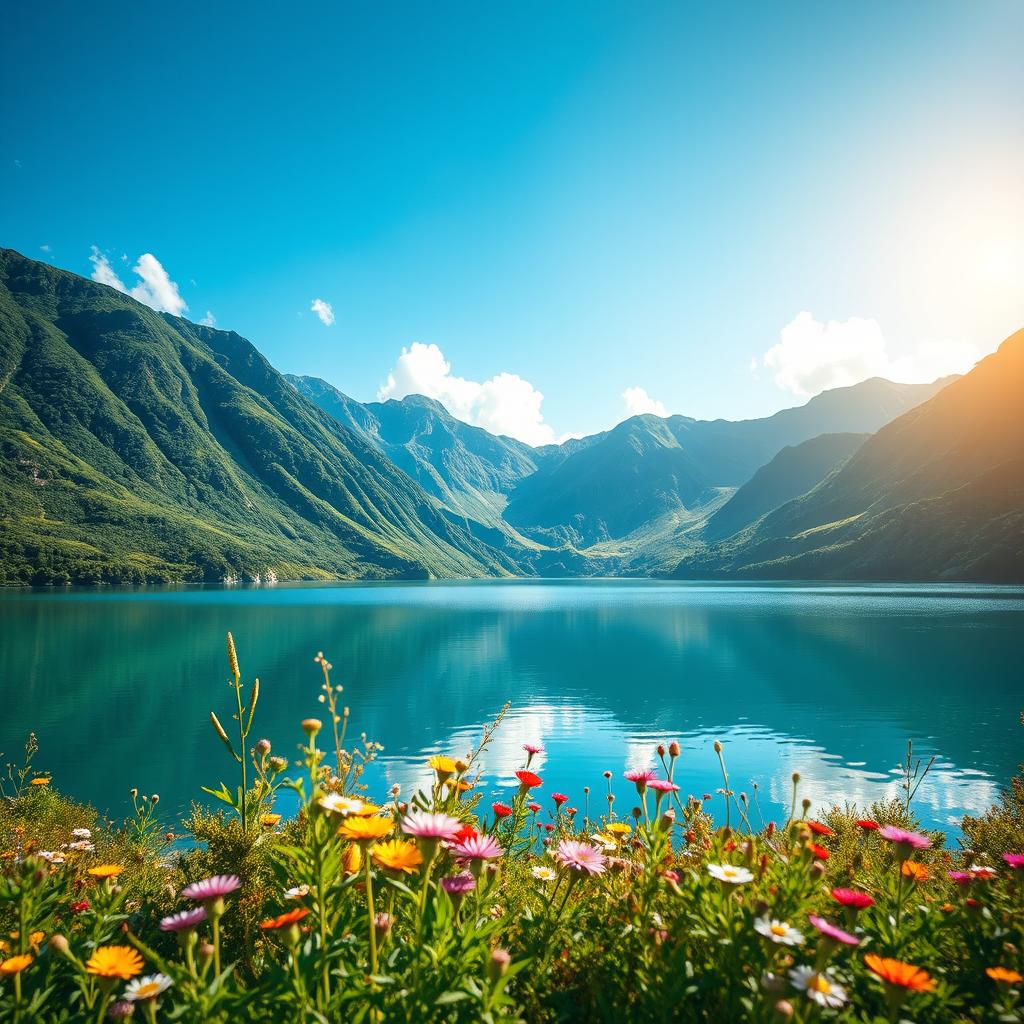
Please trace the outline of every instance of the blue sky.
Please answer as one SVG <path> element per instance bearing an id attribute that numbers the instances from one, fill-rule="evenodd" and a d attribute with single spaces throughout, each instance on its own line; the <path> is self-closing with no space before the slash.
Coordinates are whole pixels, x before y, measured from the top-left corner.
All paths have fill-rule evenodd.
<path id="1" fill-rule="evenodd" d="M 913 381 L 964 368 L 1024 323 L 1024 5 L 1008 2 L 626 4 L 585 3 L 448 4 L 21 4 L 8 11 L 0 51 L 0 243 L 74 271 L 115 279 L 151 302 L 244 334 L 284 371 L 321 375 L 360 400 L 424 389 L 469 420 L 537 442 L 606 428 L 632 410 L 653 409 L 704 417 L 761 415 L 875 373 Z"/>

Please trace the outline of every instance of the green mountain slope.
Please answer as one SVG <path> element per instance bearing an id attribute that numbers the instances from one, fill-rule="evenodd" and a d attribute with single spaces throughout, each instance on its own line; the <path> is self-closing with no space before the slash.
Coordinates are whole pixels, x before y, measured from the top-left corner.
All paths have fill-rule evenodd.
<path id="1" fill-rule="evenodd" d="M 769 462 L 758 470 L 750 480 L 738 489 L 724 506 L 708 519 L 703 535 L 708 540 L 723 539 L 756 522 L 759 518 L 809 490 L 850 457 L 870 435 L 864 434 L 839 433 L 821 435 L 797 445 L 785 447 Z"/>
<path id="2" fill-rule="evenodd" d="M 375 448 L 303 397 L 242 337 L 155 312 L 115 290 L 28 259 L 11 250 L 0 250 L 0 568 L 5 581 L 216 579 L 225 576 L 340 577 L 453 576 L 513 572 L 515 562 L 475 536 Z"/>
<path id="3" fill-rule="evenodd" d="M 677 570 L 681 576 L 714 573 L 767 577 L 911 579 L 1024 580 L 1024 334 L 1023 330 L 1007 339 L 994 354 L 929 400 L 874 434 L 840 469 L 807 493 L 765 516 L 754 528 L 719 546 L 686 559 Z"/>

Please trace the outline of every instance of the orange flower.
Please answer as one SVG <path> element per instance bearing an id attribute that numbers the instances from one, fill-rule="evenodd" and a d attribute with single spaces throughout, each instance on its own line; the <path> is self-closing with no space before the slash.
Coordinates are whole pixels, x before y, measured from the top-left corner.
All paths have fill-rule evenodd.
<path id="1" fill-rule="evenodd" d="M 370 845 L 377 840 L 383 838 L 392 832 L 394 825 L 392 818 L 376 817 L 350 817 L 338 828 L 338 834 L 354 842 Z"/>
<path id="2" fill-rule="evenodd" d="M 275 827 L 281 821 L 281 815 L 277 813 L 266 813 L 261 816 L 260 822 L 264 827 L 271 828 Z"/>
<path id="3" fill-rule="evenodd" d="M 107 978 L 119 978 L 127 980 L 141 973 L 143 969 L 143 960 L 137 951 L 130 946 L 120 945 L 98 947 L 86 964 L 86 971 L 91 974 Z"/>
<path id="4" fill-rule="evenodd" d="M 988 977 L 997 982 L 1007 984 L 1018 984 L 1024 981 L 1024 976 L 1015 970 L 1005 968 L 1000 966 L 986 968 L 985 972 Z"/>
<path id="5" fill-rule="evenodd" d="M 48 786 L 52 780 L 48 777 L 38 777 L 34 778 L 30 781 L 30 785 L 37 786 Z"/>
<path id="6" fill-rule="evenodd" d="M 894 959 L 885 958 L 875 954 L 867 954 L 864 958 L 864 964 L 887 984 L 913 991 L 932 992 L 935 987 L 935 982 L 924 969 Z"/>
<path id="7" fill-rule="evenodd" d="M 362 865 L 362 853 L 360 847 L 354 843 L 347 846 L 343 854 L 342 861 L 343 869 L 346 875 L 350 876 L 359 872 Z"/>
<path id="8" fill-rule="evenodd" d="M 915 882 L 921 883 L 929 880 L 930 876 L 930 872 L 926 866 L 918 862 L 907 860 L 902 863 L 901 870 L 903 876 L 911 879 Z"/>
<path id="9" fill-rule="evenodd" d="M 380 866 L 394 871 L 412 874 L 424 861 L 416 843 L 410 841 L 392 840 L 387 842 L 377 844 L 374 848 L 372 854 L 373 858 Z"/>
<path id="10" fill-rule="evenodd" d="M 102 864 L 88 869 L 88 874 L 103 879 L 115 877 L 122 873 L 124 869 L 122 866 L 114 864 Z"/>
<path id="11" fill-rule="evenodd" d="M 0 962 L 0 975 L 7 976 L 16 975 L 26 968 L 32 963 L 33 959 L 32 955 L 28 954 L 22 954 L 11 957 Z"/>
<path id="12" fill-rule="evenodd" d="M 295 924 L 305 918 L 311 912 L 306 908 L 297 908 L 280 915 L 276 917 L 265 920 L 260 923 L 260 928 L 266 931 L 279 929 Z"/>

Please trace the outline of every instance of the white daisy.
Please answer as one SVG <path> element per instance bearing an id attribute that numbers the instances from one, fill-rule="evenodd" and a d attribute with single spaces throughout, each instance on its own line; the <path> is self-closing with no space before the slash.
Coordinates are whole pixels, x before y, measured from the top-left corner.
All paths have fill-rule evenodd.
<path id="1" fill-rule="evenodd" d="M 124 994 L 125 999 L 132 1002 L 154 999 L 167 990 L 173 983 L 172 979 L 165 975 L 160 973 L 133 979 L 126 987 Z"/>
<path id="2" fill-rule="evenodd" d="M 342 816 L 358 814 L 364 809 L 364 801 L 354 798 L 345 797 L 335 793 L 331 793 L 322 797 L 317 801 L 320 808 L 330 813 Z"/>
<path id="3" fill-rule="evenodd" d="M 750 882 L 755 878 L 749 869 L 726 864 L 709 863 L 706 868 L 712 876 L 720 881 L 731 884 L 741 884 Z"/>
<path id="4" fill-rule="evenodd" d="M 77 839 L 91 839 L 91 830 L 87 828 L 74 828 L 71 833 L 72 836 Z"/>
<path id="5" fill-rule="evenodd" d="M 543 881 L 553 881 L 557 876 L 556 871 L 548 865 L 537 865 L 532 868 L 531 872 L 534 878 Z"/>
<path id="6" fill-rule="evenodd" d="M 764 937 L 777 944 L 789 946 L 802 945 L 805 940 L 804 934 L 786 922 L 766 917 L 756 918 L 753 925 L 755 930 Z"/>
<path id="7" fill-rule="evenodd" d="M 805 992 L 808 998 L 823 1007 L 832 1008 L 841 1007 L 847 1000 L 846 992 L 843 987 L 834 982 L 824 971 L 820 972 L 809 966 L 799 966 L 789 970 L 789 976 L 791 983 L 797 990 Z"/>

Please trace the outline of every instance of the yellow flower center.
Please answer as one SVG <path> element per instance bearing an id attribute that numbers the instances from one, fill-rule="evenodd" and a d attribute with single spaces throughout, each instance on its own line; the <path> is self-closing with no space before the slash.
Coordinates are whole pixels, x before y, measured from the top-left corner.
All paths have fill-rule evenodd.
<path id="1" fill-rule="evenodd" d="M 771 931 L 774 935 L 781 936 L 786 935 L 789 929 L 784 925 L 776 924 L 771 926 Z"/>
<path id="2" fill-rule="evenodd" d="M 826 995 L 831 992 L 832 986 L 821 974 L 815 974 L 808 982 L 808 989 L 812 990 L 818 993 Z"/>
<path id="3" fill-rule="evenodd" d="M 159 984 L 154 982 L 150 982 L 139 986 L 135 994 L 137 999 L 146 999 L 154 997 L 159 994 L 160 988 Z"/>

